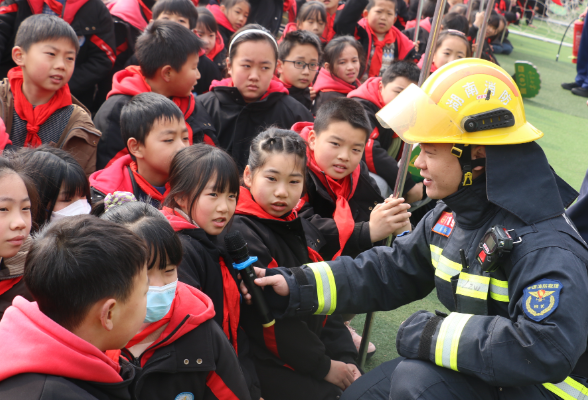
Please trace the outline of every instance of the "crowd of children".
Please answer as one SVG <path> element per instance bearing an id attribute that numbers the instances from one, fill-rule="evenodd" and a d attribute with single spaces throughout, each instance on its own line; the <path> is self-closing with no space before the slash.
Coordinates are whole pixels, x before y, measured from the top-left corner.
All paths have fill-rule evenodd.
<path id="1" fill-rule="evenodd" d="M 241 301 L 240 279 L 223 240 L 228 233 L 240 231 L 258 268 L 289 267 L 353 255 L 409 232 L 418 219 L 407 210 L 426 199 L 423 184 L 409 176 L 400 198 L 391 198 L 404 143 L 393 130 L 381 125 L 374 115 L 410 85 L 418 82 L 435 2 L 425 0 L 418 38 L 414 37 L 416 10 L 413 0 L 281 1 L 231 0 L 78 0 L 4 0 L 0 5 L 0 72 L 5 78 L 0 84 L 0 349 L 0 398 L 55 399 L 335 399 L 362 374 L 356 358 L 361 337 L 348 325 L 353 315 L 286 318 L 265 326 L 255 308 Z M 455 60 L 471 56 L 483 13 L 473 13 L 469 22 L 462 1 L 450 1 L 433 48 L 431 72 Z M 513 51 L 504 32 L 513 19 L 501 4 L 492 13 L 484 42 L 484 58 Z M 289 20 L 281 33 L 282 15 Z"/>

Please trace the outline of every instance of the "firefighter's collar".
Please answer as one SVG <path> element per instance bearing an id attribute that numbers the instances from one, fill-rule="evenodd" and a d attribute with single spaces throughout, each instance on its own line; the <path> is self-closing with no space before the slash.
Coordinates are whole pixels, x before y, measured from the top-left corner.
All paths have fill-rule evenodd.
<path id="1" fill-rule="evenodd" d="M 472 185 L 462 187 L 456 192 L 443 199 L 443 201 L 455 214 L 455 219 L 458 226 L 467 229 L 477 229 L 484 225 L 491 216 L 494 215 L 495 206 L 488 201 L 486 193 L 486 180 L 485 173 L 473 180 Z"/>

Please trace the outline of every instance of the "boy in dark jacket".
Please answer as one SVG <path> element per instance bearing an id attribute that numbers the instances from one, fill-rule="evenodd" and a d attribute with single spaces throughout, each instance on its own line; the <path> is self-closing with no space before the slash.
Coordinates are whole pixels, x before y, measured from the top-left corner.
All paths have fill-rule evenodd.
<path id="1" fill-rule="evenodd" d="M 95 85 L 108 75 L 115 62 L 113 22 L 110 13 L 101 0 L 46 1 L 40 0 L 5 0 L 0 5 L 0 76 L 4 77 L 15 64 L 11 56 L 11 51 L 15 43 L 15 38 L 20 25 L 28 17 L 35 14 L 44 14 L 55 15 L 71 25 L 79 42 L 79 52 L 75 60 L 75 71 L 69 83 L 73 95 L 89 108 L 92 104 Z"/>
<path id="2" fill-rule="evenodd" d="M 405 88 L 412 83 L 417 84 L 420 73 L 419 69 L 413 61 L 399 61 L 394 63 L 387 69 L 382 78 L 378 77 L 371 77 L 357 89 L 349 93 L 348 97 L 357 100 L 363 107 L 370 121 L 372 127 L 374 127 L 366 144 L 363 158 L 370 172 L 384 179 L 389 188 L 394 188 L 398 171 L 397 161 L 401 158 L 403 142 L 392 129 L 384 128 L 376 118 L 375 114 L 398 95 Z M 408 203 L 412 203 L 422 198 L 423 189 L 422 184 L 415 185 L 414 181 L 410 177 L 405 181 L 404 194 Z"/>
<path id="3" fill-rule="evenodd" d="M 205 110 L 197 106 L 191 90 L 201 76 L 197 68 L 199 60 L 198 54 L 202 46 L 202 42 L 193 32 L 173 21 L 157 20 L 152 23 L 138 39 L 136 53 L 140 66 L 131 66 L 115 74 L 113 81 L 113 87 L 106 101 L 95 116 L 96 127 L 104 133 L 98 145 L 96 169 L 102 169 L 120 157 L 127 154 L 126 145 L 121 135 L 120 118 L 122 107 L 134 96 L 141 93 L 153 91 L 171 99 L 182 110 L 189 135 L 189 144 L 204 142 L 211 144 L 216 144 L 215 131 Z"/>
<path id="4" fill-rule="evenodd" d="M 88 175 L 95 171 L 96 150 L 101 134 L 93 124 L 88 110 L 71 94 L 69 84 L 80 48 L 76 34 L 70 25 L 61 19 L 54 16 L 41 14 L 28 17 L 19 27 L 11 57 L 17 65 L 8 72 L 8 77 L 0 83 L 0 112 L 13 147 L 37 147 L 43 144 L 50 144 L 68 151 L 80 164 Z"/>
<path id="5" fill-rule="evenodd" d="M 133 193 L 137 199 L 149 200 L 155 207 L 159 207 L 168 190 L 168 182 L 170 164 L 175 154 L 189 144 L 189 134 L 180 109 L 170 100 L 156 93 L 149 92 L 136 95 L 122 109 L 120 117 L 121 134 L 129 153 L 119 158 L 108 167 L 89 176 L 93 203 L 103 199 L 107 194 L 122 191 Z"/>
<path id="6" fill-rule="evenodd" d="M 123 360 L 114 361 L 105 355 L 105 350 L 122 348 L 140 329 L 146 314 L 148 281 L 146 264 L 147 252 L 143 241 L 134 234 L 118 224 L 99 220 L 92 216 L 85 215 L 63 219 L 53 223 L 38 235 L 28 255 L 24 276 L 25 284 L 37 302 L 30 302 L 21 297 L 16 297 L 12 306 L 7 309 L 0 324 L 2 362 L 0 366 L 0 398 L 5 400 L 20 399 L 42 400 L 65 399 L 131 399 L 130 387 L 135 376 L 134 366 Z"/>
<path id="7" fill-rule="evenodd" d="M 337 34 L 352 35 L 362 44 L 366 55 L 366 67 L 364 73 L 364 78 L 381 76 L 394 60 L 409 60 L 414 59 L 416 53 L 414 43 L 404 35 L 394 25 L 396 18 L 397 0 L 349 0 L 344 8 L 335 19 L 334 29 Z"/>

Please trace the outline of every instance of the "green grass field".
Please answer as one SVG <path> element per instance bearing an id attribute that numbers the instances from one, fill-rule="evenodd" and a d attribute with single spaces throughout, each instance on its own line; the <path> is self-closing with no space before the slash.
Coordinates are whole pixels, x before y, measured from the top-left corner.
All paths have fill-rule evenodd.
<path id="1" fill-rule="evenodd" d="M 541 75 L 541 93 L 536 97 L 525 101 L 527 120 L 543 131 L 545 135 L 539 142 L 544 149 L 551 164 L 558 174 L 578 190 L 588 166 L 588 107 L 585 99 L 574 95 L 560 87 L 561 82 L 572 82 L 576 74 L 575 65 L 570 62 L 571 48 L 563 47 L 559 62 L 555 62 L 558 45 L 556 45 L 522 37 L 511 34 L 509 37 L 515 49 L 510 56 L 498 56 L 501 66 L 510 73 L 514 73 L 514 61 L 519 60 L 530 61 L 536 65 Z M 371 340 L 377 347 L 376 353 L 366 364 L 366 370 L 370 370 L 381 363 L 397 357 L 395 338 L 399 326 L 410 314 L 422 309 L 431 311 L 445 309 L 439 302 L 434 291 L 426 298 L 393 311 L 376 313 Z M 363 328 L 364 316 L 360 315 L 352 320 L 352 325 L 360 334 Z"/>

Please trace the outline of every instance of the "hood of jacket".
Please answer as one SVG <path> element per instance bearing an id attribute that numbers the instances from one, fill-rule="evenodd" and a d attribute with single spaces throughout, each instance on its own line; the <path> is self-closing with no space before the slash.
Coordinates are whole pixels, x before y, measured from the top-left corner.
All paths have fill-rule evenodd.
<path id="1" fill-rule="evenodd" d="M 53 375 L 86 381 L 106 383 L 117 383 L 123 381 L 120 372 L 121 366 L 109 358 L 100 350 L 58 324 L 40 311 L 36 302 L 30 302 L 17 295 L 12 306 L 7 309 L 0 323 L 0 335 L 3 339 L 0 343 L 0 350 L 4 362 L 0 363 L 0 381 L 16 375 L 27 373 L 33 373 Z"/>
<path id="2" fill-rule="evenodd" d="M 325 92 L 337 92 L 347 94 L 352 91 L 356 89 L 360 86 L 360 81 L 356 79 L 355 85 L 348 83 L 337 77 L 336 77 L 324 68 L 321 68 L 314 84 L 313 87 L 316 92 L 324 91 Z"/>
<path id="3" fill-rule="evenodd" d="M 141 12 L 141 7 L 138 1 L 134 0 L 116 0 L 106 5 L 112 15 L 117 17 L 127 22 L 137 29 L 142 32 L 147 26 L 149 22 L 143 16 Z"/>
<path id="4" fill-rule="evenodd" d="M 187 229 L 198 229 L 199 227 L 192 223 L 186 220 L 186 218 L 181 215 L 177 211 L 172 209 L 168 207 L 164 207 L 161 211 L 166 218 L 172 226 L 175 232 L 178 232 Z"/>
<path id="5" fill-rule="evenodd" d="M 128 154 L 119 158 L 106 168 L 95 172 L 89 176 L 90 186 L 105 194 L 112 193 L 116 191 L 122 191 L 133 192 L 132 183 L 129 173 L 128 167 L 132 161 L 131 156 Z"/>
<path id="6" fill-rule="evenodd" d="M 216 4 L 210 4 L 205 7 L 213 14 L 213 15 L 218 24 L 229 30 L 229 31 L 234 33 L 236 31 L 235 30 L 232 26 L 232 25 L 220 8 L 220 6 Z"/>
<path id="7" fill-rule="evenodd" d="M 151 88 L 142 74 L 140 67 L 132 65 L 114 74 L 113 81 L 112 90 L 108 93 L 107 98 L 111 96 L 119 94 L 133 96 L 147 92 L 151 92 Z"/>
<path id="8" fill-rule="evenodd" d="M 381 81 L 381 77 L 372 77 L 367 80 L 358 88 L 348 93 L 347 97 L 352 98 L 359 98 L 364 99 L 373 103 L 379 108 L 383 108 L 385 106 L 379 87 Z"/>
<path id="9" fill-rule="evenodd" d="M 424 29 L 428 32 L 430 32 L 431 28 L 431 21 L 430 17 L 426 17 L 428 18 L 421 19 L 419 25 L 420 27 Z M 410 20 L 412 21 L 407 21 L 405 26 L 405 30 L 413 28 L 416 26 L 416 20 Z"/>

